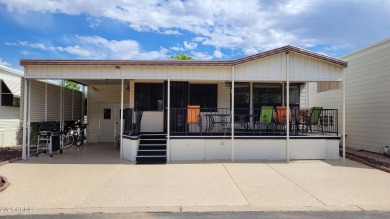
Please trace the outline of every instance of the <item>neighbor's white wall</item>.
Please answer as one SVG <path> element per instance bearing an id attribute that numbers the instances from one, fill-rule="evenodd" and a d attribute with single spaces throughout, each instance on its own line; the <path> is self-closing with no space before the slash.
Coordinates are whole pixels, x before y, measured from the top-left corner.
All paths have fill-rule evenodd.
<path id="1" fill-rule="evenodd" d="M 390 72 L 390 38 L 384 41 L 345 56 L 340 58 L 348 61 L 348 68 L 345 69 L 346 83 L 346 146 L 376 152 L 386 145 L 390 145 L 390 115 L 389 111 L 390 107 Z M 316 84 L 311 84 L 310 91 L 310 106 L 320 105 L 339 109 L 339 116 L 342 112 L 342 89 L 335 90 L 317 93 L 316 88 Z"/>

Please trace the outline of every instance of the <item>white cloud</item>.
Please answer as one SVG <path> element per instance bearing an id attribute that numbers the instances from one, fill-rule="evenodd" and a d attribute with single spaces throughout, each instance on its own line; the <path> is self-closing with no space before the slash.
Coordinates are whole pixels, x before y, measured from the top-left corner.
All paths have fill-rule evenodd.
<path id="1" fill-rule="evenodd" d="M 174 46 L 169 48 L 172 50 L 177 51 L 184 51 L 184 48 L 179 46 Z"/>
<path id="2" fill-rule="evenodd" d="M 219 50 L 215 50 L 214 53 L 214 57 L 219 59 L 223 57 L 223 53 Z"/>
<path id="3" fill-rule="evenodd" d="M 197 43 L 193 43 L 185 41 L 182 43 L 184 44 L 184 48 L 187 50 L 193 50 L 197 48 Z"/>
<path id="4" fill-rule="evenodd" d="M 118 40 L 110 40 L 103 38 L 99 36 L 75 36 L 75 40 L 73 40 L 79 44 L 67 46 L 58 46 L 46 45 L 42 43 L 30 43 L 26 41 L 19 42 L 15 43 L 11 43 L 7 42 L 6 45 L 13 46 L 26 46 L 31 48 L 38 49 L 46 51 L 61 52 L 70 54 L 76 56 L 80 58 L 95 59 L 163 59 L 167 59 L 168 55 L 167 54 L 168 50 L 162 47 L 157 51 L 143 51 L 140 46 L 136 41 L 130 39 L 117 41 Z"/>
<path id="5" fill-rule="evenodd" d="M 0 59 L 0 65 L 6 66 L 10 66 L 12 65 L 1 58 Z"/>
<path id="6" fill-rule="evenodd" d="M 213 58 L 214 57 L 206 53 L 202 52 L 191 52 L 191 55 L 194 60 L 212 60 Z"/>
<path id="7" fill-rule="evenodd" d="M 96 29 L 102 22 L 102 20 L 97 18 L 87 17 L 86 20 L 89 24 L 89 28 L 90 27 L 94 29 Z"/>
<path id="8" fill-rule="evenodd" d="M 151 31 L 162 34 L 169 34 L 180 35 L 186 32 L 192 33 L 194 39 L 186 39 L 187 45 L 184 45 L 184 49 L 195 49 L 203 45 L 235 50 L 241 50 L 246 53 L 258 52 L 289 44 L 306 47 L 320 44 L 331 48 L 335 45 L 344 45 L 351 41 L 355 42 L 354 47 L 372 42 L 390 36 L 390 21 L 390 4 L 383 1 L 359 1 L 353 0 L 337 1 L 315 0 L 282 0 L 278 1 L 260 0 L 248 0 L 244 2 L 233 0 L 199 0 L 183 1 L 179 0 L 125 1 L 121 0 L 103 1 L 90 0 L 76 1 L 62 1 L 0 0 L 0 2 L 6 5 L 9 11 L 15 11 L 26 13 L 30 11 L 46 13 L 59 13 L 71 15 L 89 15 L 88 24 L 95 29 L 99 25 L 102 18 L 115 20 L 126 24 L 131 28 L 138 31 Z M 172 50 L 181 51 L 182 47 L 174 46 Z M 112 46 L 118 42 L 110 41 Z M 333 49 L 343 49 L 338 46 Z M 130 42 L 119 42 L 125 44 Z M 130 47 L 135 45 L 125 45 Z"/>

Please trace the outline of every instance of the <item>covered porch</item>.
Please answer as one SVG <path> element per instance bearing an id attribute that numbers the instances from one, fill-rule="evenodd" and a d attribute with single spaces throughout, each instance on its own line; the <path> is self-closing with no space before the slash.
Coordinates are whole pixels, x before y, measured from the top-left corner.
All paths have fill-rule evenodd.
<path id="1" fill-rule="evenodd" d="M 120 157 L 135 161 L 139 155 L 142 136 L 153 133 L 163 134 L 166 140 L 165 159 L 169 161 L 177 160 L 244 159 L 269 159 L 273 160 L 306 159 L 338 159 L 338 146 L 341 138 L 339 130 L 339 111 L 332 109 L 321 109 L 315 113 L 317 118 L 312 119 L 313 112 L 306 98 L 305 87 L 306 83 L 320 81 L 343 81 L 343 69 L 347 64 L 343 61 L 291 46 L 288 46 L 233 61 L 166 61 L 106 60 L 22 60 L 21 63 L 25 68 L 26 81 L 38 79 L 49 79 L 71 80 L 86 86 L 88 90 L 88 115 L 87 142 L 113 142 L 120 138 Z M 123 112 L 127 108 L 132 113 L 131 121 L 127 121 L 127 115 Z M 24 93 L 27 97 L 30 91 L 27 85 Z M 137 117 L 136 111 L 141 112 L 141 118 Z M 24 130 L 26 137 L 29 130 Z"/>

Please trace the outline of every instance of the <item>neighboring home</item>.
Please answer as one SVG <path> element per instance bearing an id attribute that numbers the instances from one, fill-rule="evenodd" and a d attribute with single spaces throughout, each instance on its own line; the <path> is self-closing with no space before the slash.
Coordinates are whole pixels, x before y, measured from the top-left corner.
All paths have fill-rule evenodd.
<path id="1" fill-rule="evenodd" d="M 383 146 L 390 145 L 390 47 L 390 38 L 375 44 L 343 56 L 341 59 L 348 61 L 348 67 L 345 71 L 346 117 L 346 146 L 378 153 Z M 320 104 L 326 107 L 342 109 L 342 85 L 338 82 L 318 82 L 310 84 L 309 95 L 309 105 L 314 106 Z"/>
<path id="2" fill-rule="evenodd" d="M 309 117 L 304 110 L 307 106 L 306 82 L 341 82 L 347 62 L 293 46 L 286 46 L 236 60 L 218 61 L 95 60 L 21 60 L 21 65 L 25 67 L 26 88 L 23 95 L 28 100 L 38 95 L 51 95 L 52 101 L 46 101 L 46 105 L 58 100 L 56 111 L 63 111 L 67 104 L 63 104 L 63 92 L 56 93 L 39 90 L 35 84 L 37 79 L 70 80 L 88 87 L 88 116 L 87 143 L 120 142 L 120 156 L 130 160 L 139 160 L 157 158 L 164 161 L 185 160 L 204 160 L 227 159 L 234 160 L 255 159 L 278 160 L 301 159 L 339 159 L 339 137 L 337 109 L 321 108 Z M 33 106 L 25 105 L 24 118 L 24 127 L 28 126 L 30 122 L 56 121 L 60 118 L 62 125 L 66 119 L 58 115 L 50 118 L 44 116 L 51 108 L 38 110 Z M 292 111 L 286 110 L 285 106 L 289 106 Z M 24 131 L 27 140 L 29 132 Z M 24 159 L 28 158 L 28 154 L 24 153 Z M 30 147 L 26 140 L 25 147 Z"/>
<path id="3" fill-rule="evenodd" d="M 9 146 L 14 146 L 20 143 L 21 134 L 19 133 L 20 123 L 20 111 L 21 83 L 21 79 L 23 76 L 23 72 L 0 65 L 0 147 Z"/>

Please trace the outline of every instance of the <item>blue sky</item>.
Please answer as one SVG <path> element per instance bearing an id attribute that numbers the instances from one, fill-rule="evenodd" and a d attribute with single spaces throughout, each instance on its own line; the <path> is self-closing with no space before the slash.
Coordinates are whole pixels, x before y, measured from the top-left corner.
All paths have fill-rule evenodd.
<path id="1" fill-rule="evenodd" d="M 390 0 L 247 0 L 243 1 L 231 0 L 129 0 L 53 0 L 49 1 L 39 0 L 0 0 L 0 64 L 13 68 L 22 69 L 19 65 L 19 59 L 121 59 L 166 60 L 177 53 L 187 53 L 197 60 L 231 60 L 287 45 L 293 45 L 336 57 L 340 56 L 390 37 Z"/>

